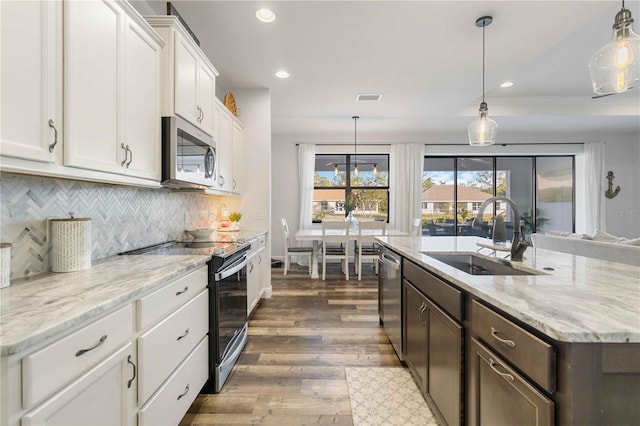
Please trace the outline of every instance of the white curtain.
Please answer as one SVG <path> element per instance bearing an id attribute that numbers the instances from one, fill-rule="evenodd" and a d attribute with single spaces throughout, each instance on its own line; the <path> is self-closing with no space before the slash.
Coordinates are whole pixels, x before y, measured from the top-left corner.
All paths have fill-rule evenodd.
<path id="1" fill-rule="evenodd" d="M 390 150 L 390 183 L 390 226 L 394 229 L 410 233 L 413 219 L 421 217 L 422 178 L 424 158 L 424 144 L 392 144 Z"/>
<path id="2" fill-rule="evenodd" d="M 314 183 L 315 157 L 315 145 L 311 144 L 300 144 L 298 148 L 298 170 L 299 192 L 300 207 L 299 226 L 300 229 L 310 229 L 312 225 L 313 195 Z"/>
<path id="3" fill-rule="evenodd" d="M 576 158 L 581 161 L 576 161 L 576 233 L 582 233 L 593 234 L 597 229 L 606 231 L 605 203 L 605 197 L 604 193 L 606 189 L 605 178 L 606 180 L 605 165 L 605 144 L 601 142 L 584 144 L 584 153 Z"/>

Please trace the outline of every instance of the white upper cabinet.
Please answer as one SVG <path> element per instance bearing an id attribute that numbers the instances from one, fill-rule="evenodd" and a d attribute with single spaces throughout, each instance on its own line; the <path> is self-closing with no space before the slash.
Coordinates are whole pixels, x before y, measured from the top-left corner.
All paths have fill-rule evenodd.
<path id="1" fill-rule="evenodd" d="M 232 192 L 240 193 L 243 191 L 245 162 L 243 128 L 241 124 L 235 120 L 232 122 L 232 139 L 231 137 L 232 145 Z"/>
<path id="2" fill-rule="evenodd" d="M 160 62 L 161 48 L 138 23 L 128 18 L 125 33 L 125 65 L 124 94 L 125 100 L 124 109 L 124 134 L 123 143 L 129 146 L 129 158 L 126 164 L 127 174 L 150 179 L 161 179 L 161 129 L 160 96 L 161 92 L 160 83 Z"/>
<path id="3" fill-rule="evenodd" d="M 1 1 L 0 6 L 0 34 L 2 56 L 0 72 L 1 82 L 0 153 L 4 156 L 20 158 L 40 162 L 60 162 L 62 155 L 62 3 L 51 1 Z"/>
<path id="4" fill-rule="evenodd" d="M 85 2 L 65 2 L 65 8 L 65 165 L 112 173 L 125 174 L 159 181 L 161 177 L 160 160 L 161 149 L 160 136 L 161 115 L 158 106 L 160 94 L 160 74 L 158 70 L 162 43 L 152 31 L 143 30 L 143 25 L 135 22 L 135 13 L 128 4 L 104 0 Z"/>
<path id="5" fill-rule="evenodd" d="M 214 111 L 214 123 L 216 131 L 215 136 L 217 142 L 218 176 L 218 185 L 215 189 L 227 192 L 239 194 L 243 189 L 244 166 L 245 162 L 244 151 L 243 128 L 242 124 L 233 115 L 221 101 L 215 98 Z"/>
<path id="6" fill-rule="evenodd" d="M 211 136 L 215 136 L 213 109 L 215 93 L 215 80 L 219 73 L 199 47 L 193 40 L 175 16 L 145 16 L 151 26 L 159 33 L 168 46 L 163 50 L 162 65 L 162 82 L 163 91 L 162 116 L 170 116 L 175 114 L 180 116 Z"/>

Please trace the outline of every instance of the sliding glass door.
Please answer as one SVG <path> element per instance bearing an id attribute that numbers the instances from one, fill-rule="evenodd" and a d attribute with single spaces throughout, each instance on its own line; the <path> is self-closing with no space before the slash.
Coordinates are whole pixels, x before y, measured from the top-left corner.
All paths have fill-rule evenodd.
<path id="1" fill-rule="evenodd" d="M 479 219 L 480 225 L 477 229 L 471 226 L 472 222 L 480 213 L 480 209 L 484 202 L 494 196 L 503 196 L 513 200 L 518 209 L 520 224 L 525 226 L 525 234 L 553 229 L 574 231 L 574 158 L 569 156 L 534 156 L 500 157 L 479 156 L 475 157 L 425 157 L 423 179 L 422 210 L 422 234 L 433 236 L 469 235 L 491 237 L 494 217 L 500 215 L 507 226 L 507 239 L 511 240 L 516 219 L 514 211 L 503 201 L 488 204 Z"/>

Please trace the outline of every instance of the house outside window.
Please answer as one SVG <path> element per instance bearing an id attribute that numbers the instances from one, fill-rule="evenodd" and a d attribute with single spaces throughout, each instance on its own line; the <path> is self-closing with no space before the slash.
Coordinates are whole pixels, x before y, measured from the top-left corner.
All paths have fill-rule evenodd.
<path id="1" fill-rule="evenodd" d="M 313 211 L 312 221 L 317 223 L 325 219 L 336 220 L 345 218 L 350 211 L 357 218 L 367 220 L 379 220 L 388 222 L 389 178 L 389 154 L 360 154 L 356 156 L 352 154 L 316 154 L 314 176 Z M 357 163 L 358 173 L 353 172 Z"/>

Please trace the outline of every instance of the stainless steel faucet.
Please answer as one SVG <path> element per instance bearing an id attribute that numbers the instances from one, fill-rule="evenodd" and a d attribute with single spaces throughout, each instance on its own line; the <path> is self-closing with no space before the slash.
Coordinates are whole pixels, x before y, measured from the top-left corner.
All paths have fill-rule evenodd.
<path id="1" fill-rule="evenodd" d="M 488 199 L 482 204 L 472 224 L 472 228 L 480 229 L 481 227 L 483 214 L 486 207 L 494 201 L 504 201 L 512 208 L 515 217 L 514 221 L 513 238 L 511 248 L 511 261 L 522 261 L 524 252 L 528 246 L 525 239 L 525 226 L 520 224 L 520 214 L 516 204 L 509 198 L 502 196 L 496 196 Z"/>

